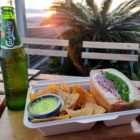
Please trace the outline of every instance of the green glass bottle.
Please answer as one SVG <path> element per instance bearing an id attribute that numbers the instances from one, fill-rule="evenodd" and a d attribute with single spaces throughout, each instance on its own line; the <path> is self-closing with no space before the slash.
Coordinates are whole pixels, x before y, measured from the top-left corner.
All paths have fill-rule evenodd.
<path id="1" fill-rule="evenodd" d="M 4 83 L 5 92 L 6 98 L 6 104 L 9 109 L 14 110 L 20 110 L 24 109 L 25 105 L 27 92 L 29 84 L 28 79 L 27 61 L 27 57 L 25 52 L 22 46 L 21 40 L 19 35 L 16 23 L 14 11 L 13 7 L 9 6 L 5 6 L 1 8 L 2 12 L 1 17 L 2 15 L 2 25 L 1 44 L 1 50 L 0 54 L 1 60 L 1 65 Z"/>

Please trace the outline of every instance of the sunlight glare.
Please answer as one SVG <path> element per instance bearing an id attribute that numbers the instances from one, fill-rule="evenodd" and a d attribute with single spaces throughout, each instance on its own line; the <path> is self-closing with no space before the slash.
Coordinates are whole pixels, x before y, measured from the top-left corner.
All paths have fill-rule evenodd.
<path id="1" fill-rule="evenodd" d="M 56 11 L 45 11 L 45 15 L 44 13 L 45 18 L 50 18 L 54 13 L 55 15 Z"/>
<path id="2" fill-rule="evenodd" d="M 35 0 L 26 0 L 25 2 L 26 8 L 37 9 L 39 9 L 44 10 L 45 8 L 45 11 L 43 15 L 46 19 L 47 18 L 51 17 L 52 14 L 56 14 L 55 13 L 54 11 L 46 11 L 52 4 L 53 2 L 58 1 L 65 1 L 63 0 L 40 0 L 36 5 Z M 126 0 L 118 0 L 120 1 L 116 0 L 113 0 L 113 1 L 112 5 L 111 10 L 115 8 L 121 3 L 125 1 Z M 100 7 L 102 0 L 95 0 L 99 7 Z M 78 2 L 82 2 L 83 1 L 83 4 L 85 0 L 73 0 L 73 2 L 76 2 L 74 3 Z"/>

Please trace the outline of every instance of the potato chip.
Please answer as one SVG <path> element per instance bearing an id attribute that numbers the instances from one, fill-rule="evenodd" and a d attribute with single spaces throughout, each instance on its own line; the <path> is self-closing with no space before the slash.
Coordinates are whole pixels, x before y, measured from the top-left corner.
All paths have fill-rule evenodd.
<path id="1" fill-rule="evenodd" d="M 36 123 L 49 121 L 60 120 L 62 120 L 70 118 L 69 114 L 65 114 L 67 115 L 60 116 L 56 116 L 49 118 L 36 119 L 38 118 L 34 119 L 32 119 L 32 121 L 31 119 L 32 123 Z"/>
<path id="2" fill-rule="evenodd" d="M 95 104 L 91 102 L 87 102 L 89 103 L 86 103 L 84 107 L 78 110 L 66 109 L 67 113 L 71 116 L 69 117 L 78 117 L 88 115 L 92 115 L 94 110 L 93 105 Z"/>
<path id="3" fill-rule="evenodd" d="M 89 93 L 90 94 L 86 94 L 86 102 L 92 102 L 96 104 L 95 98 L 94 98 L 93 94 Z"/>
<path id="4" fill-rule="evenodd" d="M 52 84 L 49 84 L 48 89 L 52 91 L 53 93 L 57 93 L 56 92 L 58 88 L 58 84 L 54 83 L 50 83 Z"/>
<path id="5" fill-rule="evenodd" d="M 67 86 L 69 85 L 63 82 L 60 84 L 60 89 L 65 92 L 70 93 L 70 86 Z"/>
<path id="6" fill-rule="evenodd" d="M 53 89 L 48 89 L 50 88 L 42 90 L 41 90 L 36 93 L 36 94 L 40 95 L 47 94 L 54 93 Z"/>
<path id="7" fill-rule="evenodd" d="M 76 108 L 78 108 L 85 104 L 86 102 L 87 97 L 89 93 L 83 88 L 79 85 L 74 85 L 73 88 L 73 93 L 79 93 L 80 95 L 76 104 Z"/>
<path id="8" fill-rule="evenodd" d="M 30 102 L 31 101 L 35 99 L 40 96 L 47 94 L 49 94 L 53 93 L 53 90 L 49 89 L 45 89 L 43 90 L 39 90 L 38 92 L 34 93 L 29 93 Z"/>
<path id="9" fill-rule="evenodd" d="M 44 95 L 49 93 L 53 94 L 57 94 L 57 95 L 61 96 L 61 97 L 64 102 L 64 106 L 60 109 L 59 114 L 59 116 L 51 117 L 52 118 L 34 119 L 32 121 L 33 123 L 49 121 L 58 120 L 67 119 L 71 117 L 77 117 L 96 114 L 101 114 L 106 112 L 106 110 L 101 106 L 97 105 L 97 104 L 94 98 L 93 94 L 90 93 L 85 89 L 79 85 L 78 84 L 71 86 L 65 83 L 55 84 L 57 83 L 52 83 L 45 89 L 37 91 L 39 92 L 33 93 L 29 93 L 29 97 L 31 101 L 39 96 Z"/>
<path id="10" fill-rule="evenodd" d="M 93 109 L 93 111 L 94 109 L 93 114 L 102 114 L 106 112 L 106 109 L 99 105 L 95 104 L 94 103 Z"/>
<path id="11" fill-rule="evenodd" d="M 60 91 L 57 93 L 60 97 L 61 95 L 62 100 L 63 98 L 64 103 L 64 107 L 63 108 L 65 109 L 73 107 L 76 103 L 79 97 L 79 94 L 69 94 L 65 92 L 61 91 Z"/>
<path id="12" fill-rule="evenodd" d="M 29 97 L 30 101 L 34 100 L 35 97 L 33 93 L 29 93 Z"/>

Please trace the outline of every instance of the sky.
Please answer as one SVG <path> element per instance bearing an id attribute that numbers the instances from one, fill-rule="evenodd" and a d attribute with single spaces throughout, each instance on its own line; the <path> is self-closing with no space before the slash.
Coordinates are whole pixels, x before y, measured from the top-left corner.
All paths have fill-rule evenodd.
<path id="1" fill-rule="evenodd" d="M 38 4 L 35 4 L 35 0 L 25 0 L 26 13 L 26 17 L 31 17 L 29 18 L 34 17 L 45 17 L 47 18 L 51 16 L 52 14 L 53 13 L 49 11 L 45 12 L 42 10 L 46 9 L 51 6 L 52 2 L 55 1 L 59 1 L 57 0 L 38 0 L 40 1 L 36 3 Z M 112 8 L 110 9 L 113 9 L 122 2 L 126 1 L 124 0 L 113 0 Z M 0 7 L 8 4 L 6 3 L 10 0 L 0 0 Z M 96 0 L 97 4 L 100 5 L 102 0 Z M 73 0 L 73 2 L 80 2 L 85 0 Z M 61 1 L 65 1 L 63 0 L 58 0 Z"/>
<path id="2" fill-rule="evenodd" d="M 42 21 L 45 18 L 49 18 L 51 15 L 55 13 L 56 12 L 48 11 L 44 11 L 44 9 L 46 9 L 51 6 L 52 2 L 55 1 L 65 1 L 63 0 L 38 0 L 40 1 L 36 0 L 25 0 L 26 16 L 28 22 L 26 22 L 30 24 L 30 26 L 35 26 L 39 24 L 41 20 Z M 121 3 L 127 0 L 113 0 L 113 1 L 112 5 L 111 10 L 115 8 Z M 7 1 L 10 1 L 8 0 L 0 0 L 0 7 L 6 5 L 7 5 Z M 103 0 L 95 0 L 98 5 L 100 5 L 102 1 Z M 73 2 L 80 2 L 85 0 L 73 0 Z M 0 11 L 0 15 L 1 17 L 1 13 Z M 36 2 L 38 3 L 35 3 Z"/>
<path id="3" fill-rule="evenodd" d="M 37 4 L 33 6 L 32 4 L 34 3 L 34 0 L 26 0 L 26 6 L 30 8 L 35 7 L 33 8 L 39 9 L 44 8 L 45 9 L 47 7 L 51 6 L 52 2 L 56 0 L 40 0 L 40 3 Z M 114 8 L 122 2 L 126 1 L 124 0 L 113 0 L 112 10 Z M 102 0 L 96 0 L 97 4 L 100 4 Z M 83 0 L 72 0 L 76 2 L 80 2 Z"/>
<path id="4" fill-rule="evenodd" d="M 40 0 L 36 2 L 38 3 L 35 3 L 35 0 L 25 0 L 26 13 L 26 17 L 28 20 L 28 24 L 30 19 L 31 23 L 35 23 L 35 26 L 37 22 L 36 18 L 40 18 L 37 20 L 39 21 L 45 17 L 46 18 L 50 17 L 53 13 L 49 11 L 45 12 L 44 9 L 47 9 L 50 5 L 51 7 L 52 2 L 57 0 Z M 113 9 L 120 4 L 120 3 L 126 1 L 124 0 L 113 0 L 112 8 L 110 9 Z M 10 1 L 8 0 L 0 0 L 0 7 L 6 5 L 7 5 L 7 1 Z M 96 0 L 97 4 L 100 5 L 102 0 Z M 83 0 L 73 0 L 73 2 L 80 2 Z M 65 0 L 61 0 L 59 1 L 63 1 Z M 0 14 L 1 16 L 1 12 Z"/>
<path id="5" fill-rule="evenodd" d="M 25 0 L 26 8 L 39 9 L 45 9 L 50 6 L 52 5 L 50 4 L 54 1 L 56 0 L 38 0 L 40 1 L 36 3 L 38 4 L 35 4 L 35 0 Z M 113 4 L 112 8 L 116 7 L 117 5 L 126 0 L 113 0 Z M 6 4 L 8 0 L 0 0 L 0 6 L 5 5 L 6 5 Z M 97 3 L 100 4 L 102 0 L 96 0 Z M 80 2 L 83 0 L 72 0 L 76 2 Z"/>

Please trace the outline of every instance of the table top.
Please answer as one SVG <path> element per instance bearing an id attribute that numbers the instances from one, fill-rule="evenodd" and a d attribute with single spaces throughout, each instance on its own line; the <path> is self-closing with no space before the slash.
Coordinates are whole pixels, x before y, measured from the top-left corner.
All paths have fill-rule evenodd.
<path id="1" fill-rule="evenodd" d="M 138 120 L 140 120 L 140 117 L 138 117 L 138 119 L 133 121 L 129 124 L 117 126 L 107 127 L 101 122 L 97 123 L 92 129 L 80 132 L 76 132 L 64 134 L 53 136 L 46 137 L 42 136 L 40 132 L 36 129 L 30 129 L 24 126 L 23 121 L 23 115 L 24 111 L 15 111 L 17 112 L 11 111 L 6 108 L 0 119 L 0 139 L 3 140 L 23 140 L 27 139 L 38 140 L 67 140 L 65 139 L 72 140 L 84 140 L 88 138 L 88 140 L 104 140 L 106 139 L 111 140 L 109 139 L 118 140 L 122 140 L 120 139 L 127 140 L 131 140 L 131 139 L 135 140 L 139 140 L 140 138 L 140 124 Z M 58 79 L 71 78 L 68 76 L 52 75 L 44 74 L 40 74 L 36 77 L 33 77 L 31 81 L 30 80 L 30 84 L 34 84 L 35 83 L 39 80 L 48 79 Z M 136 82 L 138 86 L 140 84 Z"/>
<path id="2" fill-rule="evenodd" d="M 106 139 L 111 140 L 109 139 L 122 140 L 120 139 L 127 140 L 139 140 L 140 138 L 140 126 L 139 122 L 135 120 L 130 123 L 131 124 L 117 126 L 109 127 L 104 126 L 102 123 L 96 124 L 92 129 L 80 132 L 77 132 L 64 134 L 53 136 L 43 137 L 40 132 L 36 129 L 32 129 L 26 128 L 23 124 L 23 111 L 13 112 L 15 111 L 10 111 L 6 108 L 0 120 L 0 139 L 3 140 L 24 140 L 28 139 L 37 140 L 66 140 L 68 137 L 68 140 L 84 140 L 88 138 L 88 140 L 102 140 Z"/>
<path id="3" fill-rule="evenodd" d="M 40 73 L 40 70 L 34 69 L 28 69 L 28 76 L 29 80 L 31 80 Z M 0 94 L 4 94 L 4 89 L 3 80 L 1 68 L 0 69 Z"/>

